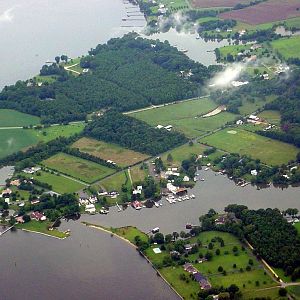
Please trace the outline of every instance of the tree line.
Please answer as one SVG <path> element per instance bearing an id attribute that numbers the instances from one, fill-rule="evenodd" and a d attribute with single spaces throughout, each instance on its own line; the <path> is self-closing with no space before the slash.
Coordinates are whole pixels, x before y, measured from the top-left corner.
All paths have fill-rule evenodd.
<path id="1" fill-rule="evenodd" d="M 94 120 L 85 127 L 84 134 L 99 140 L 102 140 L 106 142 L 118 144 L 123 147 L 151 155 L 156 155 L 164 152 L 171 148 L 173 148 L 187 142 L 187 138 L 182 134 L 174 131 L 169 132 L 164 129 L 160 129 L 154 128 L 144 122 L 122 114 L 116 111 L 112 110 L 106 113 L 101 117 Z"/>

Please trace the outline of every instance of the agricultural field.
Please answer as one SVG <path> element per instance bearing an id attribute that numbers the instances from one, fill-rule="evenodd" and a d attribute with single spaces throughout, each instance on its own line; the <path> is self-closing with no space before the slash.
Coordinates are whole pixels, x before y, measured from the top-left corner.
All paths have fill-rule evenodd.
<path id="1" fill-rule="evenodd" d="M 35 137 L 37 137 L 40 141 L 47 142 L 54 139 L 58 137 L 69 137 L 75 134 L 78 134 L 82 132 L 85 126 L 85 123 L 71 123 L 73 124 L 63 125 L 53 126 L 46 128 L 39 129 L 35 129 L 29 130 L 32 132 Z"/>
<path id="2" fill-rule="evenodd" d="M 279 165 L 287 163 L 291 160 L 294 160 L 299 150 L 297 147 L 278 141 L 261 136 L 249 131 L 244 130 L 239 128 L 226 128 L 202 139 L 200 141 L 209 145 L 232 153 L 236 153 L 248 155 L 256 159 L 260 159 L 264 163 L 270 165 Z"/>
<path id="3" fill-rule="evenodd" d="M 233 7 L 238 4 L 240 3 L 242 4 L 246 4 L 250 2 L 250 0 L 190 0 L 192 6 L 196 8 L 228 8 Z"/>
<path id="4" fill-rule="evenodd" d="M 90 161 L 86 160 L 73 156 L 63 153 L 59 153 L 55 155 L 42 162 L 42 164 L 49 168 L 59 172 L 81 180 L 88 183 L 92 183 L 114 173 L 115 170 Z"/>
<path id="5" fill-rule="evenodd" d="M 60 194 L 67 193 L 71 193 L 76 192 L 80 190 L 85 187 L 84 185 L 71 179 L 65 177 L 61 175 L 55 174 L 53 174 L 50 172 L 39 171 L 38 173 L 29 176 L 41 182 L 46 183 L 52 186 L 52 190 Z M 41 175 L 36 175 L 39 174 Z"/>
<path id="6" fill-rule="evenodd" d="M 7 109 L 0 109 L 0 127 L 16 127 L 25 126 L 36 125 L 40 123 L 40 118 L 35 116 L 23 113 L 15 110 Z"/>
<path id="7" fill-rule="evenodd" d="M 72 146 L 73 148 L 77 148 L 81 151 L 102 159 L 107 160 L 111 160 L 121 167 L 125 167 L 131 165 L 133 165 L 148 158 L 147 154 L 144 154 L 127 149 L 121 147 L 115 144 L 107 143 L 106 142 L 84 137 L 76 141 Z"/>
<path id="8" fill-rule="evenodd" d="M 131 114 L 131 116 L 141 120 L 151 125 L 156 126 L 160 124 L 162 125 L 166 125 L 175 120 L 186 119 L 195 117 L 200 116 L 216 108 L 217 104 L 212 101 L 212 100 L 208 98 L 199 99 L 195 100 L 187 101 L 175 104 L 165 105 L 165 106 L 149 110 L 147 110 Z"/>
<path id="9" fill-rule="evenodd" d="M 281 118 L 280 113 L 279 111 L 271 110 L 266 110 L 262 112 L 257 115 L 262 119 L 265 120 L 269 123 L 277 125 L 280 125 Z"/>
<path id="10" fill-rule="evenodd" d="M 293 36 L 295 37 L 286 38 L 275 40 L 271 42 L 271 45 L 275 51 L 277 51 L 284 59 L 295 58 L 299 58 L 300 60 L 300 50 L 299 52 L 300 46 L 300 36 Z"/>
<path id="11" fill-rule="evenodd" d="M 174 126 L 174 129 L 183 133 L 189 138 L 193 138 L 225 125 L 229 121 L 235 120 L 236 116 L 226 111 L 214 116 L 206 118 L 202 118 L 201 116 L 215 109 L 217 106 L 213 101 L 207 98 L 194 100 L 166 106 L 155 109 L 140 112 L 131 114 L 132 116 L 144 121 L 153 126 L 162 125 L 170 125 Z"/>
<path id="12" fill-rule="evenodd" d="M 255 25 L 272 22 L 284 20 L 291 18 L 300 16 L 300 12 L 297 8 L 299 7 L 299 2 L 294 0 L 280 1 L 282 0 L 268 0 L 270 1 L 263 2 L 259 4 L 242 9 L 222 13 L 218 16 L 222 19 L 232 19 L 243 22 L 248 24 Z"/>
<path id="13" fill-rule="evenodd" d="M 0 158 L 1 158 L 14 153 L 18 151 L 24 150 L 33 145 L 38 143 L 39 140 L 29 131 L 31 130 L 21 129 L 1 129 L 0 132 L 1 147 L 0 148 Z"/>

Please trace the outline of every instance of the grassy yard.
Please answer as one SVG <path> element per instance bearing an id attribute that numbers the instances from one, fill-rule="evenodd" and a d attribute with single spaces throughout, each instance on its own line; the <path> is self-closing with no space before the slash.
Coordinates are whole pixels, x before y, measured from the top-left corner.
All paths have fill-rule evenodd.
<path id="1" fill-rule="evenodd" d="M 148 170 L 142 169 L 141 168 L 142 165 L 137 165 L 131 168 L 130 167 L 130 171 L 132 179 L 133 182 L 142 181 L 143 181 L 148 174 L 149 174 Z"/>
<path id="2" fill-rule="evenodd" d="M 17 110 L 5 109 L 0 109 L 0 127 L 9 127 L 24 126 L 35 125 L 40 123 L 40 118 L 36 116 L 31 115 L 16 111 Z"/>
<path id="3" fill-rule="evenodd" d="M 30 222 L 22 224 L 17 224 L 16 227 L 20 229 L 26 229 L 26 230 L 38 232 L 53 236 L 55 237 L 62 238 L 68 237 L 68 234 L 65 233 L 57 230 L 55 229 L 51 231 L 48 230 L 48 226 L 50 226 L 50 222 L 47 221 L 41 222 L 35 220 L 31 220 Z"/>
<path id="4" fill-rule="evenodd" d="M 297 230 L 300 236 L 300 223 L 295 223 L 294 225 Z"/>
<path id="5" fill-rule="evenodd" d="M 38 75 L 33 78 L 36 83 L 40 83 L 45 84 L 45 83 L 49 84 L 53 83 L 57 80 L 58 76 L 56 75 L 49 75 L 41 76 L 43 75 Z"/>
<path id="6" fill-rule="evenodd" d="M 265 98 L 267 99 L 264 100 L 260 98 L 254 99 L 253 103 L 245 99 L 243 99 L 241 108 L 240 106 L 239 108 L 239 112 L 240 110 L 241 115 L 245 115 L 250 114 L 256 111 L 261 108 L 268 103 L 269 103 L 274 100 L 275 97 L 272 95 Z"/>
<path id="7" fill-rule="evenodd" d="M 295 298 L 297 300 L 299 300 L 300 298 L 300 286 L 291 286 L 287 288 L 288 292 L 292 294 Z"/>
<path id="8" fill-rule="evenodd" d="M 148 158 L 147 155 L 124 148 L 121 147 L 115 144 L 108 143 L 89 138 L 84 137 L 76 141 L 72 146 L 73 148 L 77 148 L 81 151 L 89 154 L 106 160 L 110 160 L 114 161 L 118 165 L 124 167 L 135 164 Z"/>
<path id="9" fill-rule="evenodd" d="M 245 154 L 255 158 L 259 159 L 263 162 L 269 165 L 280 165 L 288 162 L 291 160 L 295 159 L 296 155 L 300 150 L 296 147 L 279 141 L 273 140 L 239 128 L 227 128 L 204 138 L 200 140 L 202 142 L 220 149 L 233 153 Z"/>
<path id="10" fill-rule="evenodd" d="M 170 151 L 165 153 L 162 157 L 163 162 L 170 166 L 180 166 L 182 161 L 189 158 L 191 154 L 195 154 L 197 155 L 202 154 L 204 150 L 210 148 L 206 146 L 199 143 L 195 143 L 191 146 L 186 144 Z M 173 159 L 171 162 L 167 162 L 167 158 L 170 153 Z"/>
<path id="11" fill-rule="evenodd" d="M 54 139 L 58 137 L 67 137 L 71 136 L 75 134 L 79 134 L 84 129 L 85 125 L 84 123 L 76 123 L 74 124 L 64 125 L 52 126 L 47 128 L 39 129 L 34 129 L 30 130 L 35 137 L 44 142 L 47 142 Z"/>
<path id="12" fill-rule="evenodd" d="M 110 230 L 114 233 L 128 240 L 132 243 L 135 244 L 135 239 L 133 239 L 137 236 L 139 236 L 143 241 L 148 242 L 148 236 L 135 227 L 131 226 L 125 226 L 127 227 L 115 228 L 111 228 Z"/>
<path id="13" fill-rule="evenodd" d="M 115 170 L 90 161 L 86 160 L 76 157 L 63 153 L 59 153 L 43 161 L 42 164 L 49 168 L 79 179 L 88 183 L 92 183 L 105 177 L 115 172 Z"/>
<path id="14" fill-rule="evenodd" d="M 291 58 L 300 58 L 300 54 L 299 50 L 300 46 L 300 36 L 294 36 L 294 37 L 278 39 L 271 42 L 271 47 L 272 45 L 273 49 L 277 51 L 282 57 L 286 59 Z"/>
<path id="15" fill-rule="evenodd" d="M 71 193 L 76 192 L 85 187 L 84 185 L 80 183 L 60 175 L 52 174 L 49 172 L 40 171 L 40 176 L 35 175 L 37 174 L 31 175 L 29 176 L 39 181 L 50 184 L 52 186 L 52 190 L 56 192 L 61 194 L 66 193 Z"/>
<path id="16" fill-rule="evenodd" d="M 0 158 L 4 157 L 18 151 L 23 150 L 33 145 L 38 143 L 38 138 L 34 136 L 30 130 L 24 129 L 2 129 L 4 130 L 0 130 L 0 138 L 1 142 L 0 153 Z"/>
<path id="17" fill-rule="evenodd" d="M 127 171 L 122 171 L 109 177 L 102 180 L 98 183 L 95 184 L 95 186 L 99 187 L 101 186 L 105 188 L 105 190 L 110 191 L 116 191 L 120 192 L 123 184 L 125 184 L 127 179 L 126 174 Z"/>
<path id="18" fill-rule="evenodd" d="M 266 110 L 257 115 L 261 118 L 272 124 L 279 125 L 280 123 L 281 118 L 280 113 L 279 111 L 271 110 Z"/>

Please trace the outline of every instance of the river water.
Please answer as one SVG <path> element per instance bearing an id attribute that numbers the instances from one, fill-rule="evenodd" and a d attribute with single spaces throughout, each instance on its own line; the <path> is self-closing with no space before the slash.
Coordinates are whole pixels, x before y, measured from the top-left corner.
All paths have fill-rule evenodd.
<path id="1" fill-rule="evenodd" d="M 175 204 L 169 204 L 166 200 L 162 200 L 163 206 L 158 208 L 154 207 L 150 209 L 145 208 L 139 211 L 134 210 L 130 207 L 119 213 L 116 207 L 112 208 L 110 213 L 107 215 L 82 216 L 82 219 L 96 224 L 100 224 L 108 227 L 112 226 L 117 227 L 128 225 L 134 225 L 146 232 L 157 226 L 165 233 L 184 230 L 186 223 L 199 224 L 199 217 L 207 212 L 211 208 L 221 212 L 229 204 L 242 204 L 254 209 L 265 208 L 274 208 L 285 209 L 289 207 L 300 209 L 300 187 L 290 187 L 286 189 L 271 187 L 259 190 L 254 186 L 249 185 L 245 187 L 236 186 L 233 181 L 222 175 L 216 176 L 216 173 L 210 170 L 208 171 L 201 170 L 199 176 L 206 181 L 198 181 L 194 188 L 188 192 L 195 195 L 196 199 L 179 202 Z"/>
<path id="2" fill-rule="evenodd" d="M 71 237 L 63 241 L 20 231 L 8 233 L 0 237 L 0 249 L 2 254 L 0 260 L 0 281 L 1 299 L 114 299 L 177 299 L 177 297 L 145 261 L 137 254 L 135 250 L 123 242 L 95 229 L 87 228 L 80 223 L 71 221 L 61 227 L 71 229 Z M 0 32 L 1 42 L 0 53 L 1 57 L 0 88 L 7 84 L 11 84 L 20 79 L 24 80 L 37 74 L 42 64 L 59 54 L 66 54 L 70 57 L 75 57 L 86 53 L 88 49 L 115 37 L 121 36 L 134 28 L 122 27 L 127 8 L 121 0 L 50 0 L 5 0 L 0 2 Z M 283 191 L 273 188 L 259 191 L 250 186 L 243 188 L 237 187 L 225 177 L 215 175 L 210 171 L 200 175 L 207 180 L 198 183 L 193 192 L 197 199 L 171 205 L 165 202 L 162 207 L 136 211 L 130 208 L 120 213 L 113 207 L 108 215 L 83 216 L 81 219 L 108 226 L 134 225 L 146 231 L 158 225 L 163 232 L 181 231 L 187 222 L 198 223 L 198 217 L 212 207 L 220 211 L 229 203 L 242 203 L 252 208 L 267 207 L 299 207 L 299 188 L 291 188 Z M 216 43 L 197 40 L 195 35 L 179 33 L 172 30 L 167 33 L 154 34 L 151 38 L 163 40 L 168 39 L 172 45 L 187 49 L 190 57 L 207 65 L 214 63 L 214 50 Z M 136 21 L 135 25 L 142 25 L 145 21 Z"/>
<path id="3" fill-rule="evenodd" d="M 128 18 L 126 13 L 134 11 L 131 4 L 125 4 L 120 0 L 50 0 L 9 0 L 1 0 L 0 5 L 0 35 L 1 39 L 0 54 L 1 59 L 0 82 L 0 89 L 5 85 L 13 84 L 18 80 L 25 80 L 39 73 L 41 66 L 47 61 L 52 61 L 56 55 L 66 54 L 70 57 L 77 57 L 86 53 L 89 49 L 114 37 L 119 37 L 133 30 L 142 33 L 142 26 L 146 24 L 145 20 L 141 20 L 140 14 Z M 196 34 L 178 33 L 173 29 L 168 32 L 153 35 L 149 38 L 164 40 L 169 40 L 171 44 L 189 50 L 187 55 L 196 60 L 208 65 L 215 62 L 215 57 L 213 50 L 218 46 L 228 44 L 224 41 L 220 43 L 210 41 L 196 40 Z M 137 27 L 123 27 L 128 25 Z M 122 21 L 126 17 L 127 21 Z"/>

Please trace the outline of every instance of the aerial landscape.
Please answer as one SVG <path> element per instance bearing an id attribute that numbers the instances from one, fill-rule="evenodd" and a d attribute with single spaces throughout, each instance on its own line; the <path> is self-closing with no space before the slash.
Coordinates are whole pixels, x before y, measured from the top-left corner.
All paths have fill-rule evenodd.
<path id="1" fill-rule="evenodd" d="M 300 0 L 102 0 L 26 1 L 15 0 L 0 3 L 0 29 L 2 40 L 0 50 L 3 60 L 0 76 L 0 246 L 2 256 L 0 263 L 0 299 L 143 299 L 246 299 L 300 299 Z"/>

